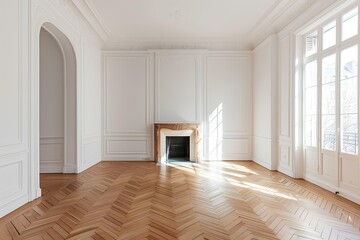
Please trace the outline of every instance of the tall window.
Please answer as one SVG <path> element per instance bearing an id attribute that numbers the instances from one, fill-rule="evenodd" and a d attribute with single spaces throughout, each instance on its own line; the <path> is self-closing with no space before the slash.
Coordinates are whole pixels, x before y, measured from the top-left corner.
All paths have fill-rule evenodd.
<path id="1" fill-rule="evenodd" d="M 358 44 L 359 40 L 358 31 L 358 8 L 354 7 L 335 16 L 317 27 L 304 36 L 303 80 L 304 118 L 304 142 L 305 148 L 310 147 L 317 148 L 321 151 L 326 151 L 357 155 L 358 153 L 358 132 L 359 124 L 358 120 L 359 116 L 358 109 Z"/>

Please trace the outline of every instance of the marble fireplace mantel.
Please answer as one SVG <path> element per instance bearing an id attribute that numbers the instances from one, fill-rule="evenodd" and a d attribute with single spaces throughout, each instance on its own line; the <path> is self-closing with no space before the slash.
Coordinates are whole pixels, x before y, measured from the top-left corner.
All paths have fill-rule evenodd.
<path id="1" fill-rule="evenodd" d="M 165 147 L 166 145 L 165 140 L 166 142 L 166 136 L 190 136 L 190 161 L 197 162 L 199 161 L 199 144 L 201 140 L 199 132 L 200 132 L 200 123 L 154 123 L 154 156 L 155 162 L 165 162 L 164 157 L 166 153 Z"/>

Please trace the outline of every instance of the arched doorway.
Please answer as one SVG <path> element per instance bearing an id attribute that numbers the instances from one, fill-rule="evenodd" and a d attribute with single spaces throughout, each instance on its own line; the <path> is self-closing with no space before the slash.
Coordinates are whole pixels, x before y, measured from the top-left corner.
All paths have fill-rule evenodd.
<path id="1" fill-rule="evenodd" d="M 72 173 L 76 172 L 77 166 L 77 140 L 76 130 L 77 126 L 76 103 L 76 59 L 74 50 L 71 43 L 63 33 L 53 25 L 49 23 L 44 23 L 41 28 L 39 35 L 39 118 L 39 143 L 40 173 Z"/>

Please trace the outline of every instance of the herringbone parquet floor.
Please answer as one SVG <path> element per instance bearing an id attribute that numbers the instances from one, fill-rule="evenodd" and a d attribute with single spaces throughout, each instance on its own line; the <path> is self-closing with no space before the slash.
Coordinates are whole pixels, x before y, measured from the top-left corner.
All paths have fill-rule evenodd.
<path id="1" fill-rule="evenodd" d="M 48 240 L 57 239 L 180 239 L 345 239 L 360 239 L 360 206 L 350 202 L 320 188 L 301 180 L 294 180 L 276 172 L 271 172 L 251 162 L 222 162 L 181 165 L 169 165 L 157 166 L 153 163 L 135 163 L 103 162 L 78 175 L 42 175 L 43 197 L 19 209 L 0 220 L 0 239 L 23 239 L 30 240 L 41 239 Z"/>

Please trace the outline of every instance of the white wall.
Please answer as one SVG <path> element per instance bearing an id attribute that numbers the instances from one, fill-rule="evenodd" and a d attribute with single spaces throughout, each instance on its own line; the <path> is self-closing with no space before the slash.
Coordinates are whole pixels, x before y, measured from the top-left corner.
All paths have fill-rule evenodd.
<path id="1" fill-rule="evenodd" d="M 276 36 L 270 36 L 253 51 L 253 160 L 263 166 L 274 171 L 277 167 L 277 67 L 277 55 Z"/>
<path id="2" fill-rule="evenodd" d="M 157 51 L 155 54 L 155 108 L 155 122 L 160 123 L 162 122 L 169 123 L 173 122 L 178 123 L 188 122 L 193 123 L 197 123 L 201 121 L 201 98 L 199 89 L 202 81 L 201 76 L 202 71 L 201 54 L 200 52 L 193 51 L 169 51 Z"/>
<path id="3" fill-rule="evenodd" d="M 202 158 L 206 160 L 222 160 L 226 159 L 247 160 L 251 159 L 251 140 L 252 130 L 251 123 L 252 119 L 251 106 L 251 54 L 246 52 L 211 52 L 200 50 L 155 50 L 139 52 L 104 51 L 103 110 L 103 160 L 153 160 L 153 123 L 202 123 L 203 132 L 200 150 Z"/>
<path id="4" fill-rule="evenodd" d="M 153 159 L 153 85 L 150 73 L 150 55 L 146 52 L 133 52 L 129 53 L 123 52 L 108 52 L 104 54 L 104 70 L 103 93 L 103 160 L 146 160 Z"/>
<path id="5" fill-rule="evenodd" d="M 53 173 L 59 173 L 63 171 L 64 161 L 64 122 L 65 118 L 64 111 L 64 105 L 65 101 L 64 96 L 65 91 L 64 90 L 65 83 L 64 82 L 64 59 L 62 51 L 60 48 L 59 44 L 50 33 L 43 29 L 41 29 L 40 36 L 40 172 L 44 173 L 48 172 Z"/>
<path id="6" fill-rule="evenodd" d="M 34 0 L 30 1 L 15 0 L 13 1 L 0 1 L 0 26 L 3 34 L 0 40 L 0 71 L 2 75 L 0 91 L 0 110 L 1 114 L 0 127 L 0 218 L 25 203 L 30 201 L 41 195 L 39 183 L 39 139 L 40 135 L 39 122 L 39 75 L 39 38 L 41 26 L 45 23 L 51 23 L 68 37 L 75 51 L 77 68 L 76 75 L 77 106 L 76 110 L 77 122 L 77 152 L 75 168 L 68 168 L 68 172 L 79 172 L 101 160 L 101 78 L 101 48 L 103 44 L 92 29 L 80 15 L 70 1 L 64 1 Z M 88 118 L 90 120 L 85 127 Z"/>
<path id="7" fill-rule="evenodd" d="M 209 53 L 205 55 L 204 100 L 204 145 L 204 159 L 209 160 L 250 160 L 252 155 L 251 151 L 252 147 L 252 97 L 251 90 L 252 86 L 251 81 L 252 77 L 251 54 L 246 52 L 220 52 L 216 53 Z"/>
<path id="8" fill-rule="evenodd" d="M 101 112 L 102 108 L 101 101 L 101 75 L 102 71 L 101 56 L 101 44 L 98 39 L 92 35 L 91 36 L 82 38 L 82 47 L 83 45 L 82 53 L 83 69 L 82 74 L 83 80 L 81 85 L 78 84 L 76 88 L 81 89 L 83 100 L 83 113 L 78 120 L 78 124 L 82 126 L 81 133 L 82 138 L 81 161 L 79 171 L 82 171 L 101 161 L 101 134 L 102 136 L 101 127 Z M 77 114 L 79 117 L 79 110 Z"/>
<path id="9" fill-rule="evenodd" d="M 293 154 L 292 135 L 293 137 L 292 128 L 293 124 L 292 123 L 293 119 L 292 115 L 293 111 L 293 99 L 291 98 L 293 86 L 291 72 L 291 53 L 292 55 L 291 46 L 291 36 L 285 36 L 278 39 L 279 48 L 279 59 L 278 57 L 279 64 L 278 69 L 279 73 L 278 100 L 278 127 L 279 138 L 278 155 L 279 153 L 278 162 L 278 170 L 281 172 L 293 177 L 295 176 L 294 165 L 292 158 Z"/>
<path id="10" fill-rule="evenodd" d="M 0 87 L 0 178 L 0 217 L 27 202 L 30 198 L 29 189 L 29 164 L 30 160 L 29 151 L 29 108 L 28 101 L 29 97 L 28 54 L 26 46 L 28 41 L 27 29 L 28 23 L 27 1 L 17 0 L 12 1 L 0 1 L 0 27 L 2 32 L 0 40 L 0 70 L 1 74 Z"/>

